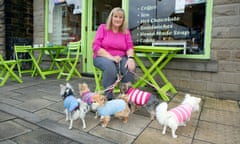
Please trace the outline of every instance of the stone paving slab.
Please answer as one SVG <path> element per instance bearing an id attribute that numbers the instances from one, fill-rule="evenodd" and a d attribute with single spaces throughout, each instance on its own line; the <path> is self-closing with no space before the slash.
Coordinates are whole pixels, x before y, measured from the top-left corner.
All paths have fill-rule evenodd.
<path id="1" fill-rule="evenodd" d="M 141 134 L 134 142 L 134 144 L 191 144 L 192 140 L 192 138 L 181 136 L 175 139 L 170 136 L 172 135 L 168 134 L 162 135 L 161 131 L 158 129 L 147 127 Z"/>
<path id="2" fill-rule="evenodd" d="M 228 125 L 235 126 L 240 128 L 240 113 L 238 112 L 227 111 L 223 111 L 212 109 L 204 108 L 206 109 L 203 109 L 200 119 L 205 121 L 217 123 L 222 124 Z"/>
<path id="3" fill-rule="evenodd" d="M 34 113 L 35 114 L 39 117 L 41 118 L 39 119 L 48 119 L 56 121 L 58 121 L 64 118 L 65 117 L 61 114 L 47 109 L 42 109 Z"/>
<path id="4" fill-rule="evenodd" d="M 131 144 L 135 138 L 134 136 L 130 135 L 127 134 L 113 129 L 106 127 L 108 128 L 104 128 L 100 126 L 97 126 L 97 127 L 91 130 L 90 133 L 90 134 L 94 135 L 98 137 L 101 137 L 110 141 L 113 143 L 122 144 Z"/>
<path id="5" fill-rule="evenodd" d="M 63 101 L 59 101 L 61 102 L 57 102 L 48 106 L 47 108 L 53 111 L 64 114 L 64 112 Z"/>
<path id="6" fill-rule="evenodd" d="M 0 110 L 1 110 L 15 116 L 26 120 L 30 122 L 35 123 L 40 121 L 43 119 L 41 119 L 37 116 L 29 112 L 25 111 L 22 110 L 12 106 L 8 105 L 5 104 L 0 102 Z"/>
<path id="7" fill-rule="evenodd" d="M 29 129 L 34 130 L 39 128 L 40 127 L 35 124 L 25 121 L 21 119 L 14 119 L 13 121 L 18 124 L 23 126 Z"/>
<path id="8" fill-rule="evenodd" d="M 203 141 L 206 141 L 215 144 L 236 144 L 240 142 L 240 136 L 239 138 L 240 131 L 240 127 L 236 127 L 227 125 L 225 125 L 214 123 L 202 121 L 200 121 L 196 132 L 195 139 Z"/>
<path id="9" fill-rule="evenodd" d="M 204 108 L 210 108 L 220 110 L 229 111 L 236 112 L 240 112 L 240 109 L 237 101 L 225 100 L 218 99 L 206 97 L 205 99 Z"/>
<path id="10" fill-rule="evenodd" d="M 16 141 L 16 143 L 23 144 L 45 144 L 49 143 L 50 144 L 50 143 L 57 144 L 68 144 L 72 142 L 72 140 L 53 133 L 51 133 L 43 129 L 38 129 L 30 133 L 18 137 L 13 139 L 13 141 Z"/>
<path id="11" fill-rule="evenodd" d="M 17 118 L 15 116 L 8 114 L 4 112 L 0 111 L 0 122 L 1 122 L 12 119 Z"/>
<path id="12" fill-rule="evenodd" d="M 15 141 L 9 140 L 4 140 L 6 141 L 1 141 L 0 144 L 18 144 L 14 142 Z"/>
<path id="13" fill-rule="evenodd" d="M 14 105 L 17 107 L 23 110 L 30 112 L 35 112 L 52 104 L 54 103 L 50 101 L 43 99 L 37 98 L 35 99 L 26 100 L 25 102 L 18 105 Z"/>
<path id="14" fill-rule="evenodd" d="M 93 144 L 97 143 L 108 144 L 113 143 L 106 140 L 105 140 L 101 138 L 95 136 L 87 133 L 85 132 L 80 131 L 76 129 L 74 129 L 70 130 L 66 128 L 67 127 L 63 125 L 54 121 L 49 120 L 45 120 L 40 122 L 39 121 L 38 125 L 44 128 L 53 132 L 59 133 L 60 134 L 68 138 L 81 143 L 88 144 Z"/>
<path id="15" fill-rule="evenodd" d="M 197 140 L 193 140 L 192 144 L 212 144 L 212 143 L 204 141 Z"/>
<path id="16" fill-rule="evenodd" d="M 10 121 L 8 121 L 0 123 L 0 132 L 1 130 L 0 137 L 0 141 L 15 137 L 29 132 L 32 130 L 30 129 L 28 129 L 14 122 Z"/>
<path id="17" fill-rule="evenodd" d="M 135 136 L 139 135 L 148 125 L 151 121 L 150 118 L 143 116 L 134 114 L 130 114 L 129 117 L 129 119 L 127 123 L 123 123 L 122 120 L 121 120 L 117 118 L 112 118 L 110 122 L 109 123 L 108 127 L 115 130 L 120 131 L 124 133 L 129 134 Z"/>
<path id="18" fill-rule="evenodd" d="M 2 98 L 1 96 L 0 100 L 3 104 L 4 103 L 11 105 L 17 105 L 23 103 L 23 101 L 17 100 L 14 99 L 10 97 L 6 98 Z"/>

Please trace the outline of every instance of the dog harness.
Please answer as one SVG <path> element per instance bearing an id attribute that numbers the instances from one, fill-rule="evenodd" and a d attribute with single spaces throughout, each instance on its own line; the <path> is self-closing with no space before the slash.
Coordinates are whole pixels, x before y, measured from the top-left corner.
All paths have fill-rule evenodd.
<path id="1" fill-rule="evenodd" d="M 107 101 L 104 106 L 99 107 L 97 110 L 99 116 L 110 116 L 115 114 L 115 113 L 123 111 L 126 107 L 126 102 L 124 100 L 120 99 L 114 99 L 116 100 Z"/>
<path id="2" fill-rule="evenodd" d="M 179 106 L 174 108 L 168 111 L 175 117 L 175 119 L 179 122 L 177 123 L 181 123 L 185 121 L 190 118 L 192 111 L 192 107 L 190 105 L 186 104 L 181 104 L 183 105 L 179 105 Z"/>
<path id="3" fill-rule="evenodd" d="M 96 94 L 93 92 L 88 91 L 88 92 L 83 93 L 82 96 L 82 100 L 89 105 L 93 104 L 92 103 L 92 97 Z"/>
<path id="4" fill-rule="evenodd" d="M 128 96 L 130 101 L 137 105 L 141 105 L 139 106 L 145 105 L 148 101 L 151 95 L 151 93 L 143 91 L 138 89 L 130 88 L 127 92 Z"/>
<path id="5" fill-rule="evenodd" d="M 79 107 L 79 104 L 77 100 L 74 96 L 70 95 L 71 96 L 66 97 L 64 101 L 64 108 L 67 109 L 68 109 L 68 111 L 72 112 L 73 111 Z"/>

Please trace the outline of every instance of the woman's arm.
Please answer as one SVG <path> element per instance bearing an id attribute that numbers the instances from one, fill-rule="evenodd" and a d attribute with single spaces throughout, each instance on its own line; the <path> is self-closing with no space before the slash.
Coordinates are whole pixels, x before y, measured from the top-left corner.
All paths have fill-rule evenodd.
<path id="1" fill-rule="evenodd" d="M 134 59 L 134 53 L 133 44 L 130 32 L 128 31 L 127 35 L 126 36 L 126 40 L 128 48 L 127 52 L 126 52 L 128 59 L 126 63 L 125 67 L 127 67 L 130 72 L 134 72 L 135 70 L 136 65 Z"/>

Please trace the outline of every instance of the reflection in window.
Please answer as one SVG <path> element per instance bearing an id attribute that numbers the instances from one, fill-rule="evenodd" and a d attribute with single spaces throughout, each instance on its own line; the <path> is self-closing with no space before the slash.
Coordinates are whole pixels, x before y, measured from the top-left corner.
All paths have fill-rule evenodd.
<path id="1" fill-rule="evenodd" d="M 206 9 L 206 4 L 205 0 L 168 0 L 147 0 L 149 1 L 141 0 L 129 0 L 129 27 L 131 31 L 133 39 L 135 45 L 158 45 L 165 46 L 184 47 L 184 51 L 181 52 L 181 54 L 204 54 L 204 37 Z"/>
<path id="2" fill-rule="evenodd" d="M 93 0 L 93 25 L 92 30 L 97 30 L 98 26 L 103 23 L 106 23 L 107 18 L 111 10 L 115 7 L 121 7 L 121 4 L 122 0 Z"/>
<path id="3" fill-rule="evenodd" d="M 67 3 L 67 1 L 63 0 L 56 2 L 49 1 L 49 10 L 48 39 L 48 45 L 67 45 L 68 42 L 73 41 L 79 41 L 81 38 L 81 15 L 82 11 L 80 3 L 78 3 L 82 1 L 77 1 L 79 2 L 75 4 L 73 3 Z"/>

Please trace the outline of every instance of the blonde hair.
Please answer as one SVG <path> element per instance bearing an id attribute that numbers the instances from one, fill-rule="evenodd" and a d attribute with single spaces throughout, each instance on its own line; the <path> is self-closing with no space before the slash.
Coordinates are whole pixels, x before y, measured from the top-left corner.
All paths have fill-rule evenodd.
<path id="1" fill-rule="evenodd" d="M 120 32 L 126 33 L 128 28 L 127 27 L 126 21 L 125 18 L 125 12 L 122 8 L 118 7 L 116 7 L 112 9 L 107 19 L 106 24 L 106 29 L 108 30 L 112 29 L 112 18 L 114 13 L 118 12 L 122 12 L 123 14 L 123 21 L 122 26 L 121 24 L 119 31 L 120 29 Z"/>

